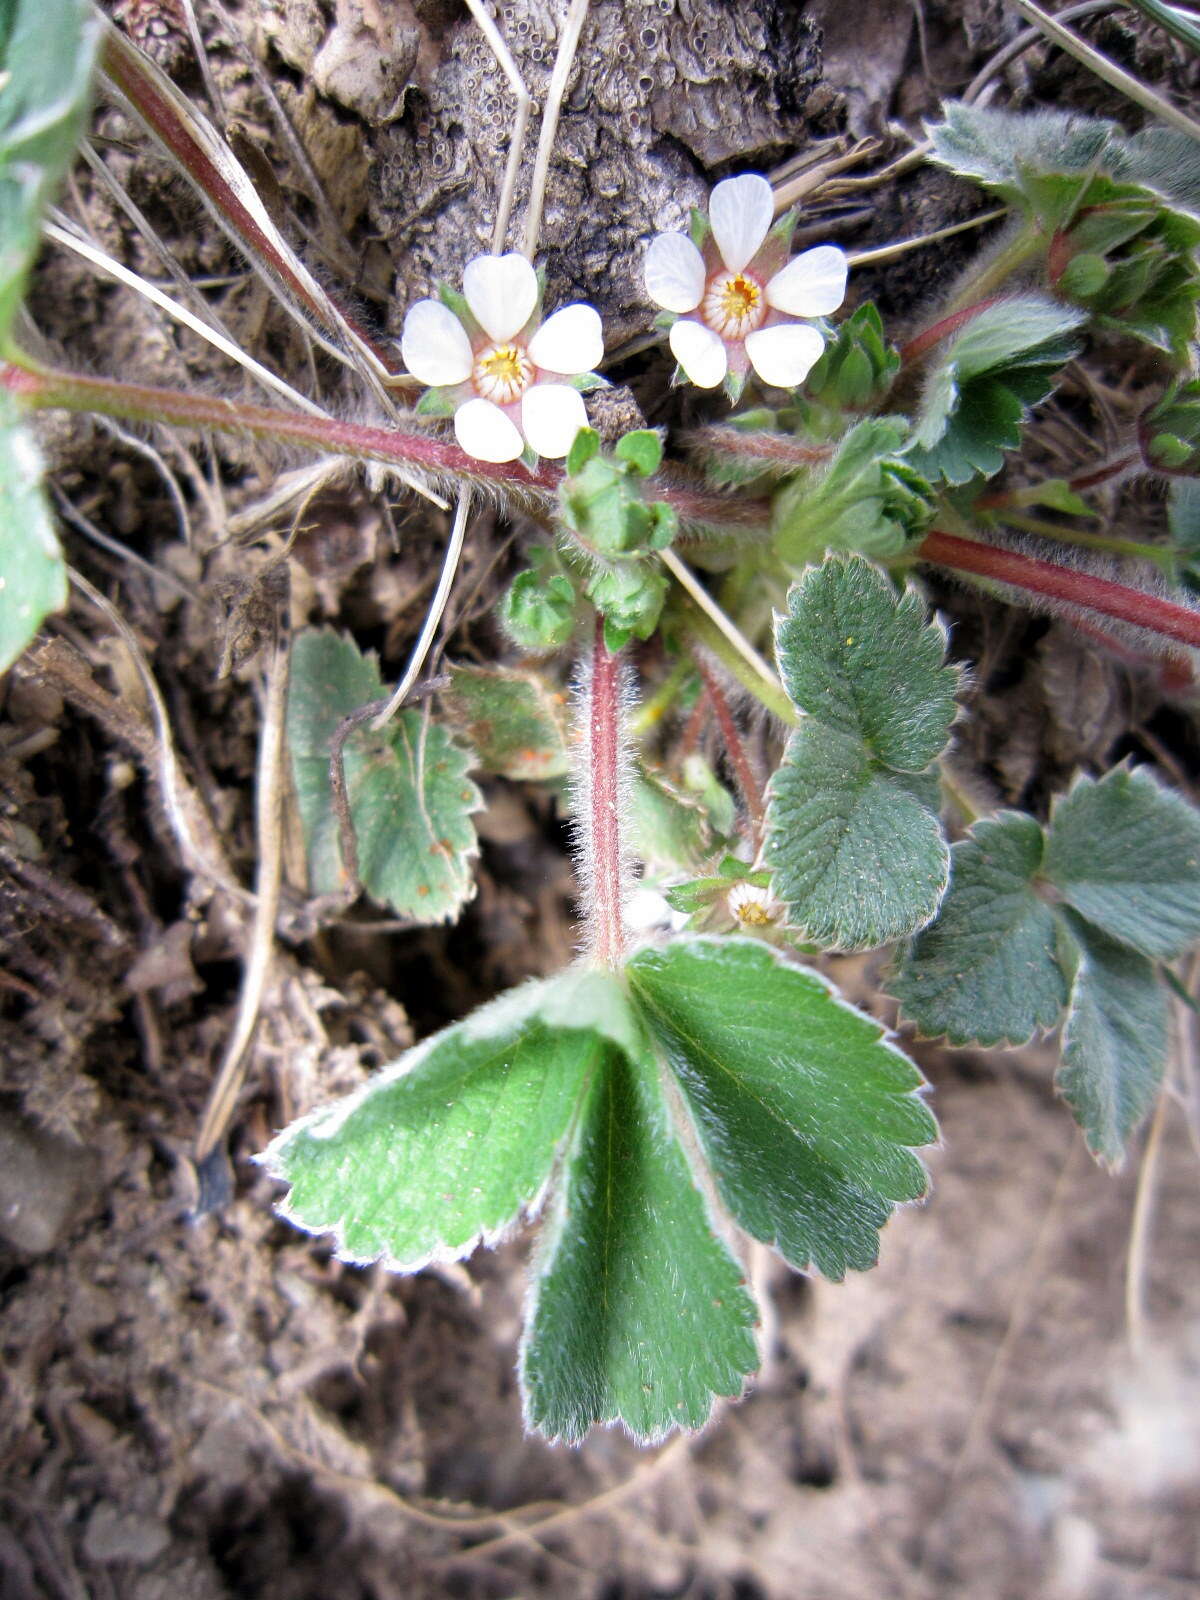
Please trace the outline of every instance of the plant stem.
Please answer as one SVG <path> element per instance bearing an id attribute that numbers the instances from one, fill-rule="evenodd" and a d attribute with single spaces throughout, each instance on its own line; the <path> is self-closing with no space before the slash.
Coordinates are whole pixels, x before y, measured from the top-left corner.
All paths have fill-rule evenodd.
<path id="1" fill-rule="evenodd" d="M 622 763 L 621 734 L 621 669 L 619 655 L 610 654 L 604 640 L 604 618 L 597 613 L 588 705 L 588 728 L 590 772 L 587 790 L 588 810 L 583 825 L 588 829 L 586 886 L 589 902 L 586 908 L 591 948 L 597 960 L 610 968 L 620 967 L 625 951 L 623 908 L 625 874 L 621 835 Z"/>
<path id="2" fill-rule="evenodd" d="M 722 687 L 702 656 L 696 655 L 696 663 L 716 715 L 728 757 L 752 820 L 756 853 L 761 844 L 765 818 L 765 807 L 761 785 L 753 769 Z"/>
<path id="3" fill-rule="evenodd" d="M 340 421 L 332 417 L 303 415 L 203 394 L 120 382 L 35 366 L 22 356 L 19 364 L 0 360 L 0 385 L 27 407 L 97 413 L 142 422 L 211 429 L 298 445 L 321 453 L 382 462 L 392 466 L 425 471 L 463 481 L 503 485 L 529 499 L 544 500 L 555 494 L 564 475 L 559 467 L 545 463 L 532 470 L 519 462 L 491 463 L 471 457 L 455 444 L 435 435 Z M 646 496 L 669 503 L 684 522 L 744 529 L 762 528 L 769 520 L 769 502 L 713 495 L 668 480 L 650 479 Z"/>
<path id="4" fill-rule="evenodd" d="M 1095 487 L 1119 477 L 1131 469 L 1141 465 L 1141 455 L 1136 451 L 1120 455 L 1094 468 L 1074 476 L 1068 480 L 1068 486 L 1076 491 Z"/>
<path id="5" fill-rule="evenodd" d="M 681 593 L 677 598 L 687 634 L 716 658 L 736 682 L 785 725 L 796 726 L 799 716 L 773 672 L 768 678 L 753 668 L 734 647 L 719 628 L 689 595 Z"/>
<path id="6" fill-rule="evenodd" d="M 948 314 L 917 335 L 903 346 L 901 352 L 901 366 L 909 366 L 922 357 L 939 342 L 957 332 L 984 311 L 997 303 L 998 296 L 992 295 L 972 302 Z"/>
<path id="7" fill-rule="evenodd" d="M 1174 554 L 1167 547 L 1113 537 L 1059 525 L 1044 519 L 1029 516 L 1013 511 L 1001 510 L 993 514 L 999 522 L 1042 537 L 1108 553 L 1151 562 L 1169 574 L 1174 564 Z"/>
<path id="8" fill-rule="evenodd" d="M 1200 649 L 1200 615 L 1183 606 L 1115 582 L 1019 553 L 935 530 L 926 535 L 917 551 L 918 558 L 957 571 L 970 573 L 1129 623 Z"/>

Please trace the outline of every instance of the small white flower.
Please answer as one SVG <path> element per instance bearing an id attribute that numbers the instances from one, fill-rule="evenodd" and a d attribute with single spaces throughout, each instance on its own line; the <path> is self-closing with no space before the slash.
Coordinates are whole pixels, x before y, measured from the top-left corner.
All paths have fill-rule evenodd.
<path id="1" fill-rule="evenodd" d="M 773 199 L 770 183 L 758 175 L 749 174 L 719 182 L 711 193 L 709 215 L 711 234 L 701 250 L 684 234 L 660 234 L 651 241 L 645 259 L 645 287 L 652 301 L 679 317 L 670 330 L 670 348 L 688 378 L 700 388 L 714 388 L 730 378 L 739 386 L 752 366 L 764 383 L 789 389 L 801 383 L 821 355 L 824 343 L 820 331 L 797 319 L 823 317 L 838 309 L 845 295 L 847 258 L 836 246 L 819 245 L 788 261 L 786 238 L 772 229 Z"/>
<path id="2" fill-rule="evenodd" d="M 584 403 L 578 389 L 559 380 L 591 373 L 603 356 L 602 328 L 598 312 L 584 303 L 568 305 L 541 322 L 537 315 L 540 293 L 535 269 L 525 257 L 513 253 L 476 257 L 464 269 L 463 290 L 468 310 L 466 322 L 438 299 L 419 300 L 406 313 L 400 349 L 408 371 L 422 383 L 447 391 L 447 403 L 453 406 L 455 432 L 461 448 L 476 459 L 499 463 L 519 459 L 528 444 L 537 455 L 555 459 L 565 457 L 579 429 L 588 425 Z"/>
<path id="3" fill-rule="evenodd" d="M 742 882 L 735 885 L 728 893 L 727 904 L 729 911 L 739 925 L 754 927 L 766 926 L 774 923 L 778 918 L 781 909 L 768 890 L 747 882 Z"/>

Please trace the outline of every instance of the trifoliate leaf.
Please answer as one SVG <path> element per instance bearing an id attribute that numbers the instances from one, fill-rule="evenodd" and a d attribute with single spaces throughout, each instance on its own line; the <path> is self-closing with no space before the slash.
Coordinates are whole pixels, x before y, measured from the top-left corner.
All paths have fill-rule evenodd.
<path id="1" fill-rule="evenodd" d="M 1062 1042 L 1062 1060 L 1055 1081 L 1082 1128 L 1092 1153 L 1107 1166 L 1120 1166 L 1128 1139 L 1156 1099 L 1165 1069 L 1168 1044 L 1168 1005 L 1166 992 L 1147 957 L 1119 944 L 1068 911 L 1063 913 L 1077 961 Z"/>
<path id="2" fill-rule="evenodd" d="M 351 732 L 344 745 L 344 770 L 357 847 L 359 876 L 368 893 L 400 914 L 427 924 L 452 918 L 474 891 L 470 863 L 478 848 L 471 814 L 481 808 L 480 792 L 467 775 L 472 760 L 423 709 L 400 712 L 379 734 L 364 726 Z M 307 855 L 311 890 L 316 894 L 335 893 L 346 882 L 329 771 L 333 734 L 347 714 L 384 695 L 375 659 L 362 656 L 353 642 L 330 631 L 311 631 L 298 636 L 293 649 L 287 735 Z"/>
<path id="3" fill-rule="evenodd" d="M 943 106 L 945 121 L 926 127 L 934 148 L 930 158 L 962 176 L 972 177 L 1013 198 L 1021 194 L 1026 173 L 1072 174 L 1089 172 L 1099 166 L 1119 131 L 1117 124 L 1077 114 L 1048 111 L 1018 113 L 950 101 Z"/>
<path id="4" fill-rule="evenodd" d="M 889 987 L 905 1014 L 927 1036 L 945 1035 L 952 1043 L 1017 1044 L 1026 1042 L 1038 1028 L 1051 1028 L 1057 1021 L 1066 998 L 1066 983 L 1057 960 L 1055 918 L 1049 906 L 1034 892 L 1033 883 L 1041 868 L 1045 840 L 1037 820 L 1013 811 L 977 822 L 967 838 L 953 845 L 950 887 L 935 923 L 917 936 Z"/>
<path id="5" fill-rule="evenodd" d="M 933 808 L 912 792 L 913 775 L 894 772 L 872 760 L 864 743 L 808 718 L 790 736 L 784 759 L 771 780 L 765 860 L 771 870 L 774 893 L 787 905 L 789 925 L 824 949 L 853 950 L 876 947 L 928 923 L 935 914 L 948 882 L 950 855 L 937 814 L 936 781 Z"/>
<path id="6" fill-rule="evenodd" d="M 820 558 L 828 550 L 852 551 L 883 558 L 895 556 L 926 531 L 933 517 L 929 484 L 900 453 L 909 430 L 905 419 L 885 417 L 860 420 L 845 436 L 827 466 L 793 474 L 776 493 L 773 506 L 774 549 L 793 572 Z"/>
<path id="7" fill-rule="evenodd" d="M 1044 875 L 1073 909 L 1110 937 L 1152 958 L 1169 958 L 1185 952 L 1200 936 L 1200 813 L 1179 795 L 1164 788 L 1144 770 L 1118 768 L 1097 781 L 1081 776 L 1052 812 L 1045 855 Z"/>
<path id="8" fill-rule="evenodd" d="M 929 375 L 908 456 L 909 463 L 927 478 L 961 485 L 977 474 L 992 476 L 1001 469 L 1006 451 L 1018 445 L 1028 409 L 1052 392 L 1058 371 L 1079 351 L 1077 333 L 1087 316 L 1038 294 L 1021 294 L 986 307 L 946 344 Z"/>
<path id="9" fill-rule="evenodd" d="M 517 780 L 543 780 L 564 775 L 569 767 L 564 693 L 549 688 L 537 675 L 513 669 L 455 664 L 449 668 L 450 686 L 444 697 L 448 715 L 477 754 L 481 770 Z"/>
<path id="10" fill-rule="evenodd" d="M 8 0 L 0 20 L 0 342 L 5 341 L 23 291 L 25 275 L 39 245 L 41 216 L 71 158 L 81 134 L 89 100 L 89 85 L 102 22 L 85 0 Z"/>
<path id="11" fill-rule="evenodd" d="M 42 484 L 42 464 L 38 450 L 9 393 L 0 390 L 0 674 L 4 673 L 31 641 L 46 616 L 64 606 L 68 597 L 66 570 Z"/>
<path id="12" fill-rule="evenodd" d="M 564 573 L 548 570 L 543 563 L 518 574 L 503 597 L 499 611 L 501 626 L 519 648 L 539 653 L 556 649 L 569 642 L 575 626 L 576 592 L 570 580 Z"/>
<path id="13" fill-rule="evenodd" d="M 899 594 L 883 572 L 859 557 L 830 556 L 821 566 L 809 569 L 789 591 L 787 615 L 778 618 L 776 649 L 780 673 L 791 700 L 810 717 L 862 742 L 872 757 L 899 771 L 917 772 L 926 769 L 945 747 L 956 711 L 959 669 L 943 663 L 946 636 L 941 624 L 927 622 L 924 602 L 913 588 Z"/>
<path id="14" fill-rule="evenodd" d="M 950 858 L 938 817 L 938 785 L 916 777 L 936 760 L 946 743 L 955 712 L 958 669 L 943 664 L 945 632 L 926 620 L 924 604 L 913 589 L 898 595 L 886 577 L 860 557 L 829 557 L 820 568 L 811 568 L 789 593 L 787 615 L 778 619 L 776 651 L 784 686 L 806 716 L 792 735 L 770 786 L 764 859 L 771 870 L 775 895 L 787 906 L 789 924 L 823 947 L 847 950 L 871 947 L 909 933 L 932 919 L 946 886 Z"/>
<path id="15" fill-rule="evenodd" d="M 409 1051 L 353 1094 L 298 1120 L 276 1138 L 261 1158 L 271 1174 L 291 1185 L 281 1213 L 308 1232 L 334 1234 L 339 1256 L 361 1262 L 382 1261 L 393 1270 L 414 1271 L 427 1263 L 467 1255 L 479 1242 L 495 1242 L 521 1215 L 536 1211 L 552 1172 L 559 1147 L 577 1115 L 581 1097 L 612 1047 L 604 1029 L 592 1027 L 607 1007 L 627 1011 L 614 980 L 573 969 L 559 977 L 512 991 Z M 579 1026 L 563 1026 L 571 1009 Z"/>
<path id="16" fill-rule="evenodd" d="M 831 1279 L 875 1264 L 879 1232 L 897 1202 L 919 1198 L 926 1190 L 926 1172 L 913 1150 L 936 1139 L 936 1123 L 916 1093 L 924 1080 L 911 1062 L 885 1041 L 879 1024 L 844 1003 L 817 975 L 789 964 L 762 943 L 734 937 L 716 940 L 686 938 L 636 954 L 627 968 L 628 981 L 659 1049 L 679 1080 L 722 1199 L 740 1225 L 800 1269 L 811 1266 Z"/>
<path id="17" fill-rule="evenodd" d="M 652 1443 L 676 1427 L 698 1428 L 707 1421 L 716 1397 L 737 1395 L 759 1361 L 753 1330 L 758 1316 L 739 1265 L 714 1231 L 708 1210 L 669 1120 L 654 1061 L 608 1048 L 603 1069 L 595 1074 L 566 1160 L 562 1188 L 540 1250 L 520 1368 L 527 1424 L 550 1438 L 577 1442 L 593 1425 L 620 1422 L 641 1442 Z"/>

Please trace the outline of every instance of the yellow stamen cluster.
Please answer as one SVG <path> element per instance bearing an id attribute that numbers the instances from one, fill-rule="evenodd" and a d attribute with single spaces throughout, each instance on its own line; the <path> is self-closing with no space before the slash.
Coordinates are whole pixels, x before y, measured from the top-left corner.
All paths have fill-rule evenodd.
<path id="1" fill-rule="evenodd" d="M 768 309 L 762 285 L 754 278 L 744 273 L 723 272 L 710 281 L 701 309 L 704 321 L 724 339 L 743 339 L 763 323 Z"/>
<path id="2" fill-rule="evenodd" d="M 501 405 L 512 403 L 521 397 L 532 381 L 534 374 L 533 364 L 523 349 L 512 343 L 499 343 L 488 347 L 477 359 L 472 374 L 474 387 L 480 396 Z"/>

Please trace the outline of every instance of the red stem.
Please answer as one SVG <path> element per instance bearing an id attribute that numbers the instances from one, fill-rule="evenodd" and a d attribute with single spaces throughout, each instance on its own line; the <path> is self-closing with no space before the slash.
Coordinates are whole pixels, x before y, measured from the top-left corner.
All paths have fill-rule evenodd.
<path id="1" fill-rule="evenodd" d="M 132 420 L 239 433 L 298 445 L 322 453 L 348 456 L 507 485 L 514 489 L 553 495 L 564 477 L 561 468 L 544 463 L 532 471 L 519 462 L 497 464 L 478 460 L 436 434 L 375 427 L 159 387 L 129 384 L 0 361 L 0 386 L 30 407 L 98 413 Z M 707 494 L 661 479 L 649 480 L 649 495 L 672 505 L 683 521 L 738 528 L 760 528 L 768 522 L 769 502 Z"/>
<path id="2" fill-rule="evenodd" d="M 1001 299 L 1000 295 L 992 295 L 972 304 L 940 320 L 916 336 L 901 348 L 901 364 L 906 367 L 919 359 L 938 343 L 958 330 Z"/>
<path id="3" fill-rule="evenodd" d="M 756 844 L 760 841 L 765 820 L 765 807 L 761 787 L 752 767 L 726 697 L 720 684 L 703 659 L 697 655 L 694 659 L 714 709 L 728 755 L 748 810 L 753 820 Z"/>
<path id="4" fill-rule="evenodd" d="M 624 866 L 621 839 L 621 673 L 619 656 L 609 653 L 604 640 L 604 618 L 597 613 L 588 710 L 590 755 L 589 812 L 587 819 L 590 904 L 587 908 L 591 946 L 598 960 L 610 967 L 619 967 L 625 955 L 625 933 L 623 919 Z"/>
<path id="5" fill-rule="evenodd" d="M 1200 614 L 1185 607 L 1116 582 L 1012 551 L 935 530 L 926 535 L 917 552 L 921 559 L 955 570 L 975 574 L 1129 623 L 1200 649 Z"/>

